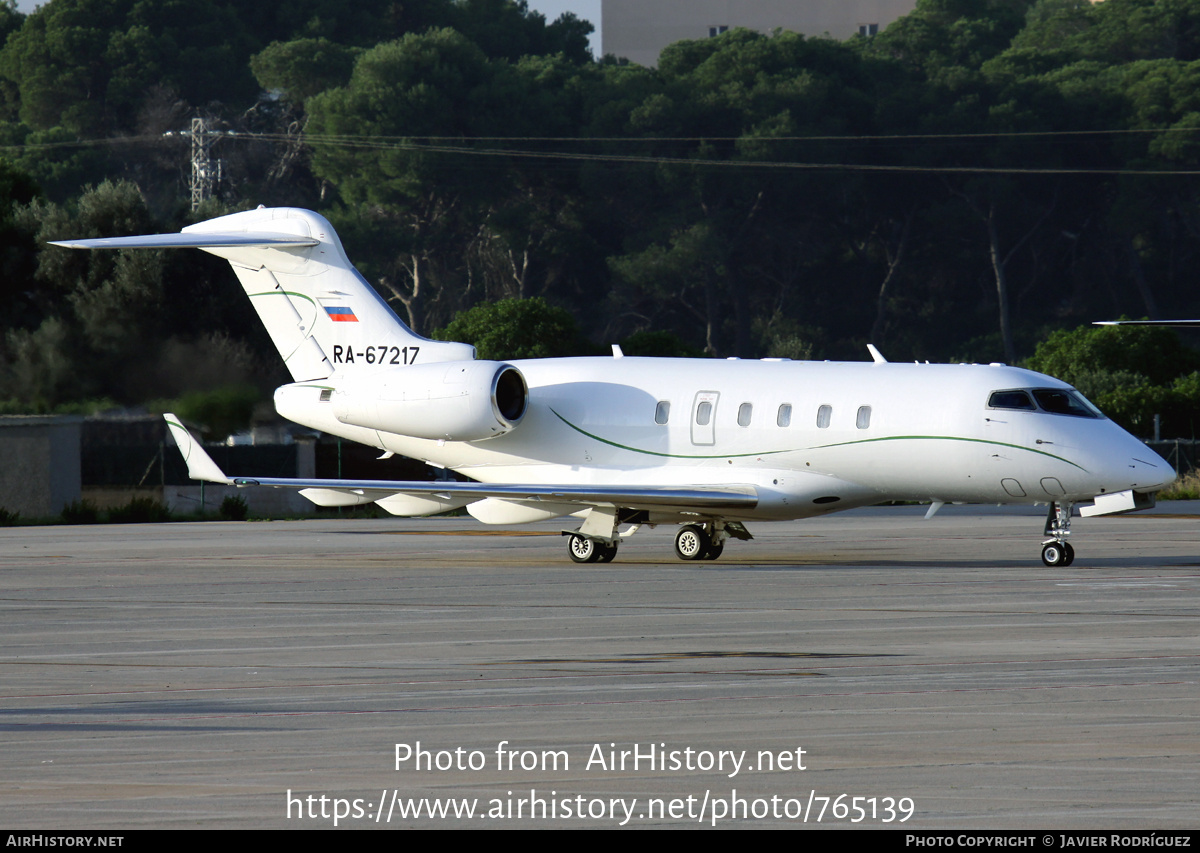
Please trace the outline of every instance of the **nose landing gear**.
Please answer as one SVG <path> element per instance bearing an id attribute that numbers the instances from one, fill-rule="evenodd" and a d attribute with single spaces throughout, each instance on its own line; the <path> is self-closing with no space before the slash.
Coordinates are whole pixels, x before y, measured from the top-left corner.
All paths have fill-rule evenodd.
<path id="1" fill-rule="evenodd" d="M 1047 567 L 1066 567 L 1072 564 L 1075 556 L 1074 549 L 1066 540 L 1070 533 L 1070 525 L 1072 502 L 1052 502 L 1048 511 L 1044 533 L 1049 538 L 1043 543 L 1042 560 Z"/>

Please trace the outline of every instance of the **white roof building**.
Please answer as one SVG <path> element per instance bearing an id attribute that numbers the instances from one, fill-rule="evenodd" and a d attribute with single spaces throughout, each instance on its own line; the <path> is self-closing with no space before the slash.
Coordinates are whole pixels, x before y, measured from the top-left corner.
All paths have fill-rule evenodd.
<path id="1" fill-rule="evenodd" d="M 663 48 L 676 41 L 714 37 L 730 29 L 741 27 L 769 33 L 777 28 L 812 36 L 828 36 L 842 41 L 856 34 L 872 35 L 915 8 L 916 0 L 602 0 L 602 53 L 625 58 L 639 65 L 654 66 Z"/>

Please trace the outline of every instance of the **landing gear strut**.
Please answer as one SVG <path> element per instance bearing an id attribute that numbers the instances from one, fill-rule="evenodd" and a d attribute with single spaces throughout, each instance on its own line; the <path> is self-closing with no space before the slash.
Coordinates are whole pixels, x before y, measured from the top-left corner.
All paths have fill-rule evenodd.
<path id="1" fill-rule="evenodd" d="M 1048 512 L 1044 533 L 1049 538 L 1043 543 L 1042 554 L 1043 563 L 1049 567 L 1065 567 L 1071 565 L 1075 557 L 1074 548 L 1065 540 L 1070 534 L 1070 526 L 1072 502 L 1052 502 Z"/>

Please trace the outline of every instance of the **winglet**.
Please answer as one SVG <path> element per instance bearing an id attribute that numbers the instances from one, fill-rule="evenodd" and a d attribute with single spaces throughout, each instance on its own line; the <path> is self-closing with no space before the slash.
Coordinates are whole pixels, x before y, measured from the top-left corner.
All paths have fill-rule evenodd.
<path id="1" fill-rule="evenodd" d="M 212 459 L 194 439 L 174 414 L 164 412 L 164 418 L 187 464 L 189 477 L 193 479 L 234 485 L 234 481 L 226 476 Z"/>
<path id="2" fill-rule="evenodd" d="M 868 343 L 867 348 L 872 358 L 874 363 L 879 364 L 884 363 L 888 363 L 887 360 L 874 345 Z"/>

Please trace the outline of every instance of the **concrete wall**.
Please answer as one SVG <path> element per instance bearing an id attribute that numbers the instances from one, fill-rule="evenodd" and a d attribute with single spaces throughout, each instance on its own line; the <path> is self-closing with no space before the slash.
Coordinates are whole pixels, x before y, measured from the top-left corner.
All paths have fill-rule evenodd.
<path id="1" fill-rule="evenodd" d="M 92 453 L 133 450 L 138 469 L 145 468 L 145 460 L 152 459 L 150 484 L 131 485 L 137 478 L 135 473 L 131 479 L 103 480 L 85 485 L 82 490 L 83 497 L 99 510 L 110 510 L 126 506 L 135 498 L 149 499 L 166 506 L 172 513 L 183 516 L 201 513 L 216 514 L 225 496 L 238 496 L 246 501 L 252 515 L 294 516 L 313 515 L 318 508 L 293 489 L 245 488 L 193 481 L 181 470 L 177 479 L 171 470 L 177 461 L 182 470 L 181 458 L 172 438 L 159 448 L 152 444 L 143 444 L 131 448 L 122 444 L 92 447 Z M 249 470 L 228 470 L 232 475 L 251 474 L 297 477 L 311 479 L 316 476 L 315 437 L 304 435 L 295 439 L 295 470 L 274 470 L 267 472 L 252 465 Z M 159 468 L 156 455 L 160 451 L 166 454 L 168 477 L 165 484 L 157 483 Z M 208 450 L 219 455 L 224 448 L 216 447 Z"/>
<path id="2" fill-rule="evenodd" d="M 626 58 L 639 65 L 654 66 L 662 49 L 677 40 L 708 38 L 712 29 L 741 27 L 767 32 L 779 28 L 812 36 L 827 35 L 842 41 L 858 33 L 861 26 L 874 24 L 880 29 L 915 9 L 916 0 L 602 0 L 602 53 Z"/>
<path id="3" fill-rule="evenodd" d="M 257 487 L 240 488 L 212 483 L 202 484 L 194 483 L 190 485 L 166 486 L 162 488 L 162 501 L 172 512 L 184 515 L 204 512 L 210 514 L 218 512 L 222 501 L 227 496 L 236 496 L 245 499 L 252 514 L 267 515 L 313 515 L 319 508 L 294 489 L 281 489 Z M 315 477 L 315 440 L 309 437 L 297 438 L 297 469 L 295 473 L 296 478 L 310 479 Z"/>
<path id="4" fill-rule="evenodd" d="M 67 504 L 81 499 L 80 455 L 82 416 L 32 416 L 0 416 L 0 507 L 28 518 L 57 516 Z"/>
<path id="5" fill-rule="evenodd" d="M 83 487 L 82 497 L 101 511 L 125 507 L 135 498 L 149 499 L 165 506 L 174 514 L 184 516 L 202 513 L 216 515 L 225 496 L 237 496 L 246 500 L 251 515 L 268 516 L 308 516 L 316 513 L 317 507 L 293 489 L 241 488 L 211 483 L 195 485 L 174 485 L 133 487 L 93 486 Z"/>

